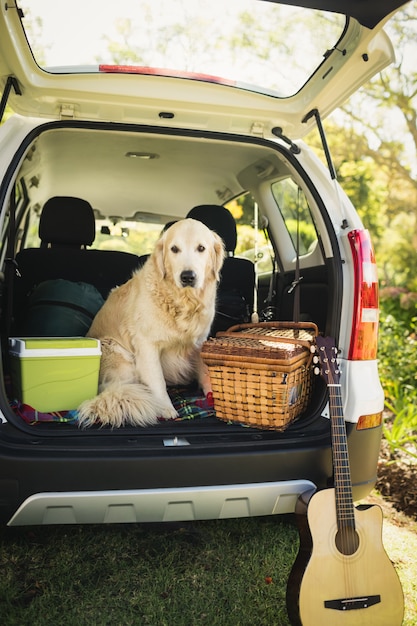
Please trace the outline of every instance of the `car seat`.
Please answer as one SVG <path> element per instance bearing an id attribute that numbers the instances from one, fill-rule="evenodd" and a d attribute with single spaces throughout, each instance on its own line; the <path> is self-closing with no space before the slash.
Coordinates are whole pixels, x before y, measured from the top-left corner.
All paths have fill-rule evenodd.
<path id="1" fill-rule="evenodd" d="M 201 221 L 209 228 L 217 233 L 223 240 L 226 251 L 226 257 L 221 272 L 221 277 L 218 289 L 216 315 L 212 330 L 212 335 L 219 330 L 223 330 L 237 323 L 248 321 L 253 307 L 255 283 L 255 266 L 250 260 L 234 256 L 237 242 L 237 232 L 236 223 L 230 211 L 221 205 L 197 205 L 187 213 L 187 217 Z"/>
<path id="2" fill-rule="evenodd" d="M 16 263 L 21 277 L 15 277 L 13 302 L 14 320 L 13 326 L 15 334 L 19 329 L 19 321 L 22 317 L 29 296 L 35 287 L 46 280 L 63 279 L 70 281 L 87 283 L 93 285 L 105 299 L 111 289 L 127 281 L 139 265 L 138 256 L 127 252 L 87 249 L 95 240 L 95 223 L 94 212 L 89 202 L 79 198 L 63 196 L 56 196 L 46 202 L 41 213 L 39 225 L 40 248 L 25 248 L 16 255 Z"/>
<path id="3" fill-rule="evenodd" d="M 40 217 L 39 226 L 39 236 L 42 248 L 66 248 L 85 249 L 92 244 L 95 238 L 95 219 L 93 210 L 90 204 L 86 201 L 79 198 L 62 196 L 50 198 L 45 204 Z"/>

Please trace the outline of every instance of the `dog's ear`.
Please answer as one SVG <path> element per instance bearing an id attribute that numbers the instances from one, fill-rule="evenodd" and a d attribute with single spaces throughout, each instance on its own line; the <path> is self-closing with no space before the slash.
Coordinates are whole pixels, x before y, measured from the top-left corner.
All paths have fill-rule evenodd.
<path id="1" fill-rule="evenodd" d="M 164 279 L 166 275 L 165 265 L 164 260 L 165 237 L 163 235 L 157 242 L 155 247 L 154 252 L 155 263 L 158 271 L 162 279 Z"/>
<path id="2" fill-rule="evenodd" d="M 218 283 L 220 279 L 220 271 L 222 267 L 225 257 L 225 248 L 224 243 L 220 236 L 213 232 L 214 243 L 212 257 L 212 269 L 214 277 Z"/>

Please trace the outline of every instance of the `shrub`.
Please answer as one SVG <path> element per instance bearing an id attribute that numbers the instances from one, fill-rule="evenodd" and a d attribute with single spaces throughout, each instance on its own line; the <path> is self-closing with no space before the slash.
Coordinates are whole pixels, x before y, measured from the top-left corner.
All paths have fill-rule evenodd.
<path id="1" fill-rule="evenodd" d="M 408 293 L 404 290 L 398 289 L 388 298 L 381 297 L 381 310 L 379 344 L 379 368 L 381 381 L 385 394 L 385 405 L 391 415 L 384 427 L 384 435 L 390 446 L 392 452 L 401 449 L 416 458 L 417 430 L 417 323 L 415 294 Z"/>

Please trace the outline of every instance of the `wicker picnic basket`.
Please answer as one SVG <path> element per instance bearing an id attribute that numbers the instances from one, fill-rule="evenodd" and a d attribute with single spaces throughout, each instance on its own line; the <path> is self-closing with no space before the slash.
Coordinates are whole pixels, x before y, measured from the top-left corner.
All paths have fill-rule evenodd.
<path id="1" fill-rule="evenodd" d="M 217 333 L 216 338 L 210 338 L 203 344 L 201 354 L 209 370 L 216 416 L 221 420 L 237 422 L 260 429 L 283 430 L 306 409 L 311 396 L 313 375 L 311 365 L 312 354 L 311 348 L 317 335 L 317 326 L 312 323 L 278 322 L 263 322 L 255 324 L 242 324 L 233 326 L 226 331 Z"/>

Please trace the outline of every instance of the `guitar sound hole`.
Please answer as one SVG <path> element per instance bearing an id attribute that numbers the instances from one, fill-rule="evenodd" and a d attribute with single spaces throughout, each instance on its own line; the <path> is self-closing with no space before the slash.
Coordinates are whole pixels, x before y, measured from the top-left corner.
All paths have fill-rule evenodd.
<path id="1" fill-rule="evenodd" d="M 337 532 L 335 540 L 336 546 L 339 552 L 344 555 L 350 555 L 354 554 L 357 550 L 359 546 L 359 537 L 355 529 L 350 527 L 340 528 Z"/>

